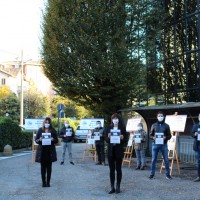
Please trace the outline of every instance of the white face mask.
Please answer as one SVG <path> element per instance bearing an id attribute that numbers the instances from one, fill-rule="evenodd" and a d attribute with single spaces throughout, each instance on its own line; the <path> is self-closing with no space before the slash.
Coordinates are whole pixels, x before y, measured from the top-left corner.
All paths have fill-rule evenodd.
<path id="1" fill-rule="evenodd" d="M 50 126 L 50 124 L 46 123 L 44 124 L 45 128 L 49 128 Z"/>
<path id="2" fill-rule="evenodd" d="M 138 131 L 142 130 L 142 126 L 139 126 L 137 127 Z"/>
<path id="3" fill-rule="evenodd" d="M 65 125 L 66 128 L 70 126 L 69 125 L 67 122 Z"/>
<path id="4" fill-rule="evenodd" d="M 164 119 L 164 117 L 160 117 L 162 116 L 158 117 L 157 118 L 159 122 L 162 122 Z"/>
<path id="5" fill-rule="evenodd" d="M 113 119 L 112 121 L 114 125 L 117 125 L 119 123 L 119 119 Z"/>
<path id="6" fill-rule="evenodd" d="M 99 128 L 101 127 L 101 124 L 96 124 L 96 127 Z"/>

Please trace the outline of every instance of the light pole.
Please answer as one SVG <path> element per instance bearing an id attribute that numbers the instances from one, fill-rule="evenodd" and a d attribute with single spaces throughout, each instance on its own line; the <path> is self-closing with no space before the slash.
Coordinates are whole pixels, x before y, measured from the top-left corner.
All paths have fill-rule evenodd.
<path id="1" fill-rule="evenodd" d="M 20 124 L 21 128 L 23 125 L 23 115 L 24 117 L 23 112 L 24 112 L 23 105 L 24 107 L 23 102 L 23 79 L 24 75 L 23 64 L 24 66 L 23 59 L 23 49 L 21 52 L 21 86 L 20 101 Z"/>

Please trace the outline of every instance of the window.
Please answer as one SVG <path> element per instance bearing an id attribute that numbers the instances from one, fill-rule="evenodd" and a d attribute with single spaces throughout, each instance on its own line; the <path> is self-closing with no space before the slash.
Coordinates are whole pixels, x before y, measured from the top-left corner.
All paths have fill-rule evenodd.
<path id="1" fill-rule="evenodd" d="M 6 80 L 7 79 L 3 78 L 1 80 L 1 85 L 5 85 L 6 84 Z"/>

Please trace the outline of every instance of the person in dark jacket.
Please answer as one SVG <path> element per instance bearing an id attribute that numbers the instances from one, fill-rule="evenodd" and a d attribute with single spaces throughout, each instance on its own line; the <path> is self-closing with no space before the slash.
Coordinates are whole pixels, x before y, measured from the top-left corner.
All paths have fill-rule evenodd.
<path id="1" fill-rule="evenodd" d="M 41 163 L 41 170 L 42 186 L 45 187 L 50 187 L 50 183 L 52 168 L 52 162 L 58 161 L 57 160 L 57 156 L 55 146 L 56 143 L 58 143 L 58 139 L 56 130 L 52 127 L 51 119 L 48 117 L 46 117 L 43 122 L 43 126 L 40 128 L 39 128 L 36 136 L 35 141 L 38 145 L 38 147 L 36 153 L 36 157 L 35 161 Z M 46 176 L 47 174 L 47 178 Z"/>
<path id="2" fill-rule="evenodd" d="M 72 142 L 74 138 L 74 131 L 72 127 L 71 128 L 68 120 L 65 121 L 65 126 L 61 129 L 60 134 L 61 139 L 62 137 L 62 152 L 61 163 L 59 164 L 63 165 L 64 163 L 66 148 L 68 149 L 68 152 L 70 164 L 74 165 L 74 163 L 72 159 Z"/>
<path id="3" fill-rule="evenodd" d="M 99 133 L 100 139 L 101 140 L 95 140 L 95 145 L 98 158 L 98 162 L 95 164 L 100 165 L 105 165 L 105 150 L 104 152 L 105 144 L 104 146 L 105 133 L 104 129 L 101 124 L 101 121 L 97 121 L 96 123 L 96 127 L 93 131 L 93 135 L 95 133 Z"/>
<path id="4" fill-rule="evenodd" d="M 111 120 L 112 122 L 110 126 L 107 130 L 106 139 L 107 144 L 108 142 L 108 160 L 110 171 L 110 177 L 111 189 L 109 193 L 110 194 L 115 193 L 113 192 L 120 193 L 120 187 L 122 176 L 122 162 L 124 154 L 123 143 L 124 145 L 124 139 L 126 132 L 125 127 L 123 126 L 121 118 L 119 114 L 116 113 L 111 116 Z M 114 183 L 115 185 L 115 169 L 117 173 L 117 177 L 116 190 L 114 185 Z"/>
<path id="5" fill-rule="evenodd" d="M 199 122 L 194 125 L 193 124 L 192 132 L 192 136 L 194 139 L 193 150 L 195 151 L 195 155 L 197 163 L 198 174 L 197 178 L 194 179 L 194 182 L 199 182 L 200 180 L 200 113 L 198 117 L 199 121 Z"/>
<path id="6" fill-rule="evenodd" d="M 153 141 L 152 148 L 152 155 L 151 170 L 150 174 L 149 179 L 153 179 L 155 174 L 156 163 L 159 150 L 160 151 L 161 151 L 165 164 L 165 170 L 166 178 L 168 179 L 172 179 L 170 175 L 169 164 L 168 156 L 168 152 L 167 141 L 170 140 L 171 136 L 170 128 L 169 125 L 164 122 L 164 113 L 160 111 L 157 114 L 157 119 L 158 121 L 152 125 L 150 133 L 150 137 Z M 157 142 L 159 139 L 159 143 Z"/>

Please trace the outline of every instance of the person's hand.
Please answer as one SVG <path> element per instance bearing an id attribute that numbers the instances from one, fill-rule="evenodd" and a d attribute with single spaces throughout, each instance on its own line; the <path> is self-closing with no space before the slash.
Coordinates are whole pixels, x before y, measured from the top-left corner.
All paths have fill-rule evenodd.
<path id="1" fill-rule="evenodd" d="M 120 139 L 123 139 L 125 137 L 122 135 L 120 135 Z"/>
<path id="2" fill-rule="evenodd" d="M 166 138 L 166 136 L 164 136 L 163 139 L 164 141 Z"/>
<path id="3" fill-rule="evenodd" d="M 194 135 L 197 136 L 198 134 L 198 132 L 195 132 Z"/>
<path id="4" fill-rule="evenodd" d="M 104 135 L 100 134 L 100 138 L 101 137 Z"/>
<path id="5" fill-rule="evenodd" d="M 112 133 L 108 133 L 108 138 L 110 138 L 111 134 Z"/>
<path id="6" fill-rule="evenodd" d="M 39 141 L 42 141 L 42 137 L 41 138 L 40 136 Z"/>
<path id="7" fill-rule="evenodd" d="M 157 137 L 153 136 L 153 140 L 156 140 L 156 138 Z"/>
<path id="8" fill-rule="evenodd" d="M 67 137 L 65 133 L 64 137 Z"/>
<path id="9" fill-rule="evenodd" d="M 54 139 L 55 138 L 51 137 L 51 141 L 54 141 Z"/>

